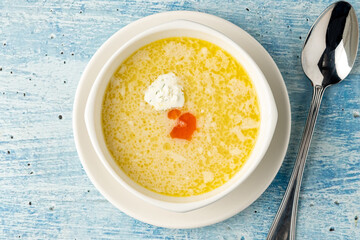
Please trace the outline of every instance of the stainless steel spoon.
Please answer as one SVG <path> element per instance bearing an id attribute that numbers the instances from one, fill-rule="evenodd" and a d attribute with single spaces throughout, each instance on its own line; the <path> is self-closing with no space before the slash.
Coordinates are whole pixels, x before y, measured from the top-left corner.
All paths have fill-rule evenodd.
<path id="1" fill-rule="evenodd" d="M 305 73 L 312 83 L 313 89 L 313 95 L 308 116 L 299 150 L 292 174 L 286 191 L 276 216 L 270 229 L 267 240 L 295 240 L 295 235 L 297 208 L 300 188 L 305 164 L 314 128 L 322 99 L 325 89 L 329 86 L 340 82 L 349 74 L 355 61 L 358 47 L 359 28 L 357 18 L 353 8 L 348 2 L 340 1 L 329 6 L 316 21 L 309 32 L 302 51 L 302 66 Z"/>

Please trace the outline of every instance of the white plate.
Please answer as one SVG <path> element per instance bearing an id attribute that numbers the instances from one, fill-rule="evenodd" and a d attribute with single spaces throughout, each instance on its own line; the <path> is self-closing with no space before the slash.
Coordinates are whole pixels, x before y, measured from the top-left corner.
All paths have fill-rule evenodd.
<path id="1" fill-rule="evenodd" d="M 177 11 L 157 14 L 143 18 L 121 29 L 105 42 L 92 58 L 83 73 L 76 92 L 73 114 L 73 120 L 74 136 L 77 150 L 84 169 L 95 186 L 112 204 L 125 213 L 139 220 L 153 225 L 170 228 L 195 228 L 210 225 L 224 220 L 242 211 L 257 199 L 268 187 L 276 175 L 285 157 L 290 135 L 291 120 L 290 105 L 286 87 L 279 70 L 271 57 L 259 43 L 241 28 L 225 20 L 215 16 L 197 12 Z M 261 69 L 268 81 L 274 95 L 278 111 L 278 121 L 272 142 L 264 158 L 256 169 L 245 182 L 240 185 L 232 192 L 223 198 L 212 204 L 197 210 L 185 213 L 170 212 L 149 204 L 136 197 L 121 186 L 104 167 L 93 149 L 85 126 L 84 117 L 85 104 L 91 88 L 101 68 L 114 52 L 123 44 L 134 36 L 150 27 L 177 19 L 182 19 L 194 21 L 211 27 L 225 34 L 242 47 L 255 61 Z"/>

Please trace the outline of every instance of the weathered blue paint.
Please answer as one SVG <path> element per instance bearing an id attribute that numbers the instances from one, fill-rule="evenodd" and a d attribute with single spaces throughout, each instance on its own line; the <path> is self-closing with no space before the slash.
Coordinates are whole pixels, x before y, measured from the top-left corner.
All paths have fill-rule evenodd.
<path id="1" fill-rule="evenodd" d="M 290 175 L 311 97 L 311 88 L 301 69 L 299 58 L 302 45 L 311 24 L 331 1 L 277 1 L 273 0 L 233 1 L 157 1 L 72 1 L 2 0 L 0 4 L 0 202 L 0 239 L 87 239 L 91 238 L 120 239 L 264 239 L 279 205 Z M 93 186 L 83 170 L 74 145 L 71 121 L 74 96 L 80 76 L 90 58 L 104 41 L 119 29 L 129 23 L 147 15 L 172 10 L 186 10 L 206 12 L 231 21 L 251 34 L 267 49 L 278 65 L 283 75 L 289 92 L 292 108 L 292 134 L 287 156 L 281 169 L 273 183 L 257 201 L 241 213 L 223 222 L 199 229 L 177 230 L 160 228 L 143 223 L 129 217 L 112 206 Z M 325 95 L 305 171 L 300 200 L 297 239 L 360 239 L 360 227 L 355 219 L 360 216 L 360 116 L 360 61 L 357 61 L 353 71 L 346 81 L 329 89 Z M 360 1 L 350 1 L 360 17 Z"/>

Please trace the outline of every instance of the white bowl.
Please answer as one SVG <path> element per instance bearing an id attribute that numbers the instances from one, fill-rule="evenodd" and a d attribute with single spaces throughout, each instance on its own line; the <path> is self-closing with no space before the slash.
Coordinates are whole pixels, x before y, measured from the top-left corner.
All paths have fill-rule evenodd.
<path id="1" fill-rule="evenodd" d="M 177 20 L 172 22 L 166 23 L 149 29 L 133 38 L 126 43 L 114 53 L 101 70 L 92 88 L 86 104 L 85 115 L 85 121 L 90 139 L 97 154 L 106 168 L 121 185 L 140 198 L 152 204 L 167 210 L 178 212 L 185 212 L 197 209 L 205 206 L 218 200 L 233 190 L 247 178 L 254 170 L 260 162 L 267 150 L 272 138 L 276 125 L 278 115 L 274 99 L 270 88 L 264 76 L 259 68 L 246 52 L 230 39 L 221 33 L 204 25 L 189 21 L 183 20 Z M 101 123 L 101 113 L 102 103 L 105 91 L 111 77 L 121 63 L 129 57 L 134 52 L 143 46 L 160 39 L 171 37 L 191 37 L 205 40 L 217 45 L 228 52 L 240 62 L 250 77 L 256 89 L 259 102 L 261 123 L 258 138 L 251 154 L 245 164 L 235 176 L 223 185 L 207 193 L 190 197 L 173 197 L 167 196 L 153 192 L 141 186 L 128 177 L 115 162 L 106 146 Z"/>

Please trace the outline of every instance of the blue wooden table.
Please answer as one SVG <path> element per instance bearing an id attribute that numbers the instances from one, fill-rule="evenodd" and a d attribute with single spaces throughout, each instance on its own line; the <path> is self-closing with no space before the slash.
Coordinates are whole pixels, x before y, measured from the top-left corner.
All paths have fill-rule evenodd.
<path id="1" fill-rule="evenodd" d="M 312 23 L 331 1 L 289 1 L 283 0 L 223 1 L 219 0 L 209 1 L 194 0 L 190 1 L 153 1 L 135 0 L 118 2 L 107 0 L 102 1 L 76 0 L 55 1 L 37 0 L 1 0 L 0 5 L 0 220 L 0 239 L 225 239 L 264 239 L 279 205 L 292 169 L 311 97 L 311 85 L 302 72 L 299 58 L 304 39 Z M 262 44 L 274 59 L 283 75 L 290 97 L 292 113 L 292 133 L 287 155 L 283 165 L 272 184 L 258 200 L 241 213 L 223 222 L 203 228 L 184 230 L 164 229 L 140 222 L 126 215 L 111 205 L 94 187 L 86 175 L 79 160 L 74 143 L 72 125 L 72 110 L 75 92 L 82 72 L 92 56 L 105 40 L 121 28 L 142 17 L 156 13 L 173 10 L 185 10 L 205 12 L 224 18 L 246 30 Z M 329 89 L 324 98 L 309 155 L 301 191 L 297 235 L 298 239 L 360 239 L 360 223 L 356 222 L 360 214 L 360 60 L 359 58 L 350 76 L 343 82 Z M 350 1 L 360 17 L 360 1 Z"/>

